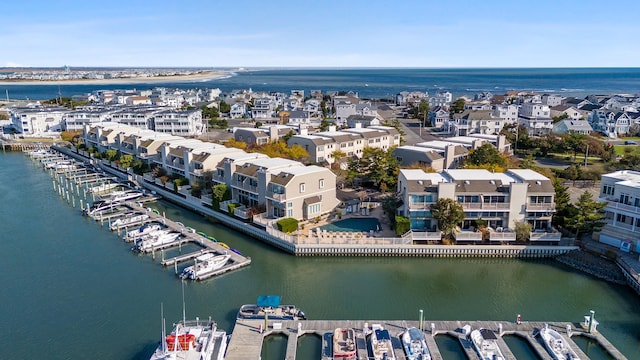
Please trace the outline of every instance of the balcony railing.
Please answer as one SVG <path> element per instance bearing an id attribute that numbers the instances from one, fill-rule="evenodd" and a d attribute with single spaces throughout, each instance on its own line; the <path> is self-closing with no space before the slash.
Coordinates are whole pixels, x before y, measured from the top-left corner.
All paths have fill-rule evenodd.
<path id="1" fill-rule="evenodd" d="M 607 199 L 600 198 L 600 202 L 607 201 L 608 201 L 608 203 L 604 209 L 606 210 L 613 211 L 611 210 L 624 211 L 629 212 L 635 214 L 640 214 L 640 207 L 635 206 L 613 201 L 605 200 Z"/>
<path id="2" fill-rule="evenodd" d="M 515 241 L 516 239 L 516 233 L 514 232 L 508 232 L 504 231 L 506 232 L 490 232 L 490 240 L 493 241 Z"/>
<path id="3" fill-rule="evenodd" d="M 527 203 L 526 206 L 526 211 L 550 211 L 555 210 L 555 203 Z"/>
<path id="4" fill-rule="evenodd" d="M 225 183 L 225 180 L 224 176 L 219 175 L 215 174 L 212 177 L 213 180 L 218 182 Z"/>
<path id="5" fill-rule="evenodd" d="M 530 241 L 560 241 L 561 237 L 561 233 L 557 231 L 545 232 L 541 232 L 535 231 L 530 233 Z"/>
<path id="6" fill-rule="evenodd" d="M 427 240 L 440 241 L 442 236 L 441 232 L 440 231 L 434 232 L 424 232 L 412 231 L 413 240 Z"/>
<path id="7" fill-rule="evenodd" d="M 463 232 L 456 233 L 455 235 L 456 241 L 481 241 L 482 239 L 483 234 L 480 232 L 461 231 Z"/>
<path id="8" fill-rule="evenodd" d="M 257 186 L 253 186 L 249 184 L 241 181 L 236 180 L 232 180 L 231 185 L 232 186 L 238 188 L 255 193 L 257 193 Z"/>
<path id="9" fill-rule="evenodd" d="M 280 202 L 286 201 L 286 194 L 276 193 L 275 193 L 272 191 L 268 191 L 266 196 Z"/>
<path id="10" fill-rule="evenodd" d="M 507 211 L 510 207 L 510 203 L 485 203 L 479 202 L 477 203 L 461 203 L 463 209 L 484 209 L 488 210 L 503 209 L 507 209 Z"/>
<path id="11" fill-rule="evenodd" d="M 435 203 L 436 202 L 417 202 L 409 201 L 409 207 L 413 209 L 429 209 L 431 205 Z"/>

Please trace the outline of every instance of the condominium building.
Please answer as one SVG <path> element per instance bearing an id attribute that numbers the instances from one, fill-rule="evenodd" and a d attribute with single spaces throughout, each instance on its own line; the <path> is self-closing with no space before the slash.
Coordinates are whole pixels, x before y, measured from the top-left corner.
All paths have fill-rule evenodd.
<path id="1" fill-rule="evenodd" d="M 11 120 L 17 132 L 24 135 L 39 135 L 53 131 L 58 132 L 62 130 L 64 117 L 70 110 L 64 107 L 59 107 L 29 107 L 11 108 Z"/>
<path id="2" fill-rule="evenodd" d="M 515 241 L 515 235 L 512 230 L 518 222 L 527 222 L 532 225 L 531 241 L 556 242 L 560 240 L 560 234 L 551 228 L 551 217 L 555 211 L 554 190 L 551 180 L 536 172 L 528 169 L 513 169 L 503 173 L 494 173 L 480 169 L 446 170 L 440 173 L 427 173 L 422 170 L 401 169 L 398 181 L 398 191 L 402 204 L 398 209 L 398 214 L 408 217 L 411 223 L 411 229 L 419 232 L 436 231 L 437 223 L 430 212 L 430 206 L 442 198 L 454 199 L 463 206 L 465 219 L 458 226 L 464 232 L 470 232 L 476 229 L 478 220 L 485 220 L 489 229 L 500 234 L 500 241 Z M 477 236 L 461 237 L 461 238 L 477 240 L 481 238 Z M 511 236 L 504 236 L 510 232 Z"/>
<path id="3" fill-rule="evenodd" d="M 623 170 L 603 175 L 600 188 L 599 200 L 608 204 L 604 208 L 606 224 L 601 231 L 599 238 L 600 242 L 640 253 L 640 171 Z"/>

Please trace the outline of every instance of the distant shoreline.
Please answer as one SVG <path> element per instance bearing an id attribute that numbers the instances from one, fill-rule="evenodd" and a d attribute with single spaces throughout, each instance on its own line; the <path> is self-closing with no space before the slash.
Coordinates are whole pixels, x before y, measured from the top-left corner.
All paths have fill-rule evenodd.
<path id="1" fill-rule="evenodd" d="M 213 70 L 209 71 L 203 71 L 196 74 L 188 75 L 174 75 L 147 77 L 125 78 L 97 79 L 82 79 L 60 80 L 0 80 L 0 85 L 94 85 L 117 84 L 129 85 L 132 84 L 157 83 L 170 82 L 194 82 L 206 80 L 219 79 L 228 75 L 233 71 L 219 70 Z"/>

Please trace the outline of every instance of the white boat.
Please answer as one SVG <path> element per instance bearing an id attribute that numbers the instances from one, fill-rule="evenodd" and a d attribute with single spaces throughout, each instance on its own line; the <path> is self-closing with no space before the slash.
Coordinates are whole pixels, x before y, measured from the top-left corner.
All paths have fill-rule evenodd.
<path id="1" fill-rule="evenodd" d="M 165 327 L 163 318 L 163 327 L 162 338 L 158 347 L 151 356 L 150 360 L 176 359 L 197 360 L 223 360 L 225 356 L 227 345 L 227 335 L 225 331 L 217 329 L 216 323 L 210 320 L 206 321 L 201 321 L 196 318 L 195 320 L 185 321 L 183 320 L 177 323 L 169 335 L 165 335 Z"/>
<path id="2" fill-rule="evenodd" d="M 141 240 L 136 243 L 135 249 L 141 252 L 147 252 L 155 248 L 175 241 L 181 234 L 176 232 L 170 232 L 166 233 L 163 233 L 159 235 L 150 237 L 146 239 Z"/>
<path id="3" fill-rule="evenodd" d="M 414 327 L 410 327 L 403 334 L 401 339 L 403 344 L 404 349 L 408 360 L 431 360 L 431 356 L 427 346 L 426 339 L 424 333 L 419 329 Z"/>
<path id="4" fill-rule="evenodd" d="M 371 346 L 374 360 L 395 360 L 396 358 L 393 349 L 391 338 L 389 332 L 380 325 L 378 324 L 372 324 L 372 332 L 370 336 Z"/>
<path id="5" fill-rule="evenodd" d="M 148 223 L 136 229 L 128 231 L 124 236 L 125 240 L 130 240 L 132 241 L 143 236 L 148 235 L 153 232 L 162 230 L 162 226 L 158 224 L 150 224 Z"/>
<path id="6" fill-rule="evenodd" d="M 559 360 L 570 360 L 579 359 L 579 358 L 573 349 L 572 350 L 567 341 L 560 333 L 554 330 L 549 328 L 547 324 L 545 324 L 545 327 L 540 330 L 540 336 L 542 337 L 544 344 L 548 351 L 554 359 Z"/>
<path id="7" fill-rule="evenodd" d="M 497 341 L 497 337 L 493 331 L 488 329 L 481 328 L 472 331 L 469 336 L 475 348 L 479 355 L 481 360 L 505 360 L 504 356 L 499 348 Z"/>
<path id="8" fill-rule="evenodd" d="M 132 226 L 139 225 L 150 218 L 148 214 L 136 214 L 138 215 L 129 216 L 118 219 L 110 225 L 110 230 L 114 231 L 123 228 L 131 227 Z"/>
<path id="9" fill-rule="evenodd" d="M 220 269 L 227 263 L 231 256 L 231 255 L 226 253 L 221 255 L 216 255 L 212 253 L 206 253 L 195 258 L 194 265 L 185 268 L 180 276 L 181 278 L 186 279 L 197 280 L 208 275 L 214 271 Z"/>
<path id="10" fill-rule="evenodd" d="M 121 184 L 110 182 L 106 183 L 105 183 L 89 188 L 89 192 L 95 194 L 104 192 L 115 188 L 119 186 Z"/>
<path id="11" fill-rule="evenodd" d="M 356 343 L 356 338 L 354 329 L 350 328 L 335 328 L 333 336 L 333 360 L 351 360 L 356 359 L 357 354 Z"/>
<path id="12" fill-rule="evenodd" d="M 116 203 L 132 200 L 144 195 L 142 192 L 134 190 L 125 190 L 123 191 L 115 191 L 110 193 L 100 200 L 107 202 Z"/>

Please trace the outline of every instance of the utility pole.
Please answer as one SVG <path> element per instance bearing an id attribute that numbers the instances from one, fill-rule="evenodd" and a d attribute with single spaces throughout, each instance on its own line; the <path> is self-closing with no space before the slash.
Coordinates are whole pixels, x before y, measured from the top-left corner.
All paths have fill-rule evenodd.
<path id="1" fill-rule="evenodd" d="M 588 152 L 589 146 L 587 143 L 586 148 L 585 157 L 584 164 L 585 168 L 587 166 Z"/>

